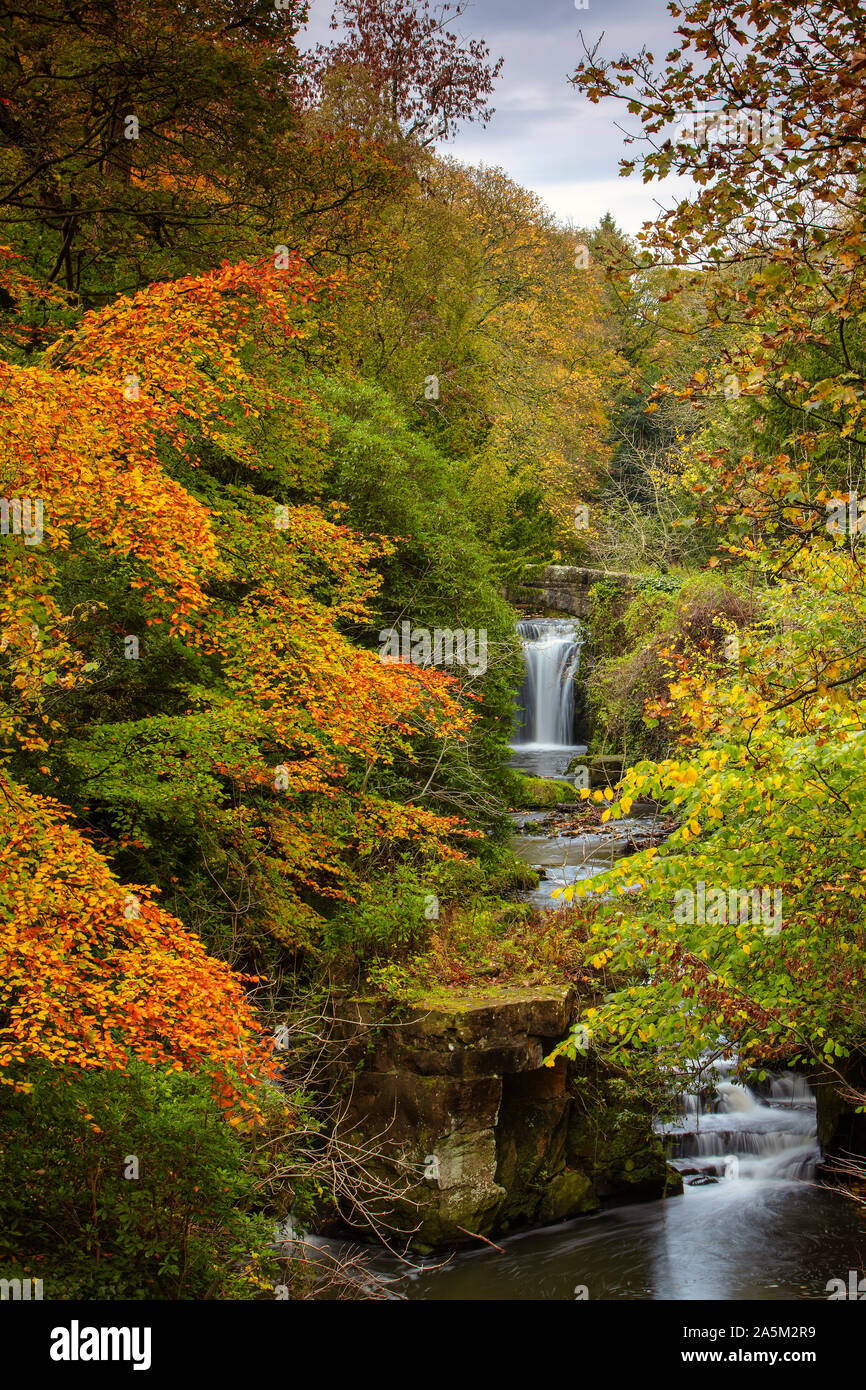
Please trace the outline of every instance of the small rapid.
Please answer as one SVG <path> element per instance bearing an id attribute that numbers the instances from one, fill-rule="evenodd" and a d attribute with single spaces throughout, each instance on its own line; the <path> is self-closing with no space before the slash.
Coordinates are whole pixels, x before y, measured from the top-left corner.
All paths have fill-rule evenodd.
<path id="1" fill-rule="evenodd" d="M 816 1137 L 814 1096 L 803 1078 L 792 1074 L 769 1076 L 755 1090 L 732 1078 L 733 1063 L 718 1063 L 704 1070 L 701 1088 L 681 1095 L 679 1116 L 657 1126 L 684 1181 L 683 1195 L 633 1204 L 613 1203 L 597 1214 L 500 1238 L 497 1250 L 482 1245 L 457 1251 L 443 1264 L 443 1251 L 402 1273 L 394 1260 L 376 1261 L 397 1296 L 427 1300 L 572 1300 L 577 1296 L 594 1300 L 757 1301 L 826 1299 L 828 1283 L 862 1267 L 864 1241 L 851 1202 L 811 1181 L 820 1155 Z"/>
<path id="2" fill-rule="evenodd" d="M 821 1155 L 817 1140 L 815 1098 L 804 1078 L 797 1075 L 768 1076 L 762 1086 L 763 1095 L 730 1078 L 734 1063 L 716 1062 L 710 1065 L 707 1082 L 698 1093 L 688 1093 L 681 1097 L 681 1116 L 658 1127 L 667 1144 L 669 1161 L 681 1174 L 686 1186 L 703 1186 L 721 1181 L 806 1180 L 813 1178 Z"/>

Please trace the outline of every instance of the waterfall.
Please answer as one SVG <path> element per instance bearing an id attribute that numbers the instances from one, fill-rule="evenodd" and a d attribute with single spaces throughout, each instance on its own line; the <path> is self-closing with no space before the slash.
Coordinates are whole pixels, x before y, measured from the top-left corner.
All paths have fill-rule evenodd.
<path id="1" fill-rule="evenodd" d="M 523 644 L 524 678 L 518 696 L 518 721 L 514 745 L 531 745 L 547 747 L 574 747 L 574 681 L 583 642 L 582 628 L 576 619 L 535 619 L 519 621 L 517 630 Z"/>
<path id="2" fill-rule="evenodd" d="M 661 1127 L 666 1137 L 671 1163 L 683 1173 L 686 1184 L 698 1186 L 715 1181 L 811 1178 L 820 1156 L 816 1132 L 815 1097 L 803 1078 L 792 1074 L 768 1077 L 766 1097 L 725 1077 L 732 1064 L 718 1063 L 712 1085 L 700 1093 L 681 1096 L 682 1118 Z"/>

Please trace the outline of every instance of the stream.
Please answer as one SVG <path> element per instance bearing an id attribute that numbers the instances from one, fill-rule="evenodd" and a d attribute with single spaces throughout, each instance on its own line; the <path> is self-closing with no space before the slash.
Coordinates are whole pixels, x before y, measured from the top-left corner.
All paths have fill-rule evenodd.
<path id="1" fill-rule="evenodd" d="M 827 1281 L 861 1269 L 866 1251 L 866 1223 L 855 1204 L 814 1181 L 818 1151 L 814 1097 L 803 1078 L 790 1074 L 768 1078 L 759 1094 L 732 1080 L 733 1063 L 716 1063 L 707 1088 L 681 1098 L 681 1115 L 658 1128 L 665 1135 L 672 1164 L 684 1175 L 684 1194 L 661 1200 L 609 1207 L 594 1215 L 499 1239 L 501 1252 L 482 1244 L 458 1251 L 443 1267 L 441 1259 L 420 1260 L 416 1271 L 400 1274 L 393 1263 L 375 1261 L 380 1272 L 392 1275 L 394 1291 L 410 1299 L 443 1300 L 596 1300 L 774 1300 L 827 1299 Z M 537 776 L 564 777 L 570 759 L 586 749 L 573 741 L 574 692 L 573 679 L 583 638 L 576 620 L 536 620 L 518 625 L 524 644 L 525 676 L 518 702 L 521 714 L 514 738 L 512 766 Z M 558 909 L 551 889 L 603 871 L 651 826 L 653 816 L 638 804 L 610 833 L 569 835 L 542 827 L 547 811 L 515 813 L 514 851 L 543 874 L 540 887 L 525 896 L 539 906 Z"/>
<path id="2" fill-rule="evenodd" d="M 498 1238 L 498 1249 L 482 1243 L 421 1258 L 409 1267 L 381 1248 L 365 1248 L 365 1262 L 391 1296 L 411 1300 L 671 1300 L 756 1301 L 826 1300 L 828 1281 L 862 1270 L 866 1249 L 866 1210 L 814 1180 L 819 1159 L 814 1096 L 803 1078 L 791 1073 L 769 1077 L 757 1092 L 736 1082 L 732 1063 L 707 1063 L 699 1092 L 681 1096 L 679 1116 L 655 1127 L 665 1137 L 670 1161 L 683 1175 L 683 1195 L 625 1205 L 609 1205 L 595 1214 Z M 586 748 L 573 741 L 575 671 L 583 638 L 576 620 L 535 620 L 520 623 L 525 665 L 511 765 L 537 776 L 564 778 L 570 760 Z M 540 886 L 524 896 L 541 908 L 559 910 L 552 889 L 601 872 L 649 831 L 654 817 L 649 807 L 638 804 L 607 833 L 568 834 L 562 819 L 542 810 L 514 814 L 514 851 L 543 875 Z"/>

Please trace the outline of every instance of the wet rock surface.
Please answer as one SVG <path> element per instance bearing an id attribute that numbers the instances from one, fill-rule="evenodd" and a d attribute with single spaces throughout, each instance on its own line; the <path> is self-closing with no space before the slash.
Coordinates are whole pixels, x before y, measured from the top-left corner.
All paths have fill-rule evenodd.
<path id="1" fill-rule="evenodd" d="M 615 1193 L 657 1196 L 679 1182 L 667 1165 L 649 1114 L 608 1093 L 606 1080 L 582 1058 L 545 1067 L 544 1058 L 570 1030 L 578 1008 L 573 986 L 543 987 L 506 990 L 496 997 L 464 997 L 384 1018 L 381 1004 L 357 998 L 340 1003 L 348 1025 L 362 1023 L 363 1053 L 356 1058 L 345 1123 L 366 1137 L 379 1136 L 380 1152 L 410 1166 L 410 1183 L 394 1205 L 393 1222 L 423 1249 L 463 1243 L 477 1235 L 489 1237 L 522 1226 L 548 1223 L 598 1209 L 602 1199 Z"/>

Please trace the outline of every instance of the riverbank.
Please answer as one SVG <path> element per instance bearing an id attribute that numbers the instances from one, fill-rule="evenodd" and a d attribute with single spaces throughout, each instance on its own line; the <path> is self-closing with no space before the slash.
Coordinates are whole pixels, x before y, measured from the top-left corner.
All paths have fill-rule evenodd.
<path id="1" fill-rule="evenodd" d="M 805 1080 L 793 1073 L 766 1075 L 757 1092 L 735 1081 L 731 1063 L 709 1064 L 698 1087 L 680 1097 L 678 1115 L 656 1112 L 655 1132 L 684 1184 L 682 1194 L 623 1206 L 624 1192 L 602 1193 L 603 1211 L 509 1236 L 506 1222 L 492 1246 L 482 1241 L 458 1251 L 442 1266 L 440 1257 L 410 1269 L 373 1259 L 399 1296 L 413 1298 L 500 1298 L 781 1299 L 826 1297 L 826 1284 L 842 1269 L 860 1265 L 861 1224 L 855 1204 L 815 1182 L 819 1161 L 815 1097 Z M 586 747 L 574 742 L 574 678 L 584 641 L 577 624 L 537 619 L 520 624 L 527 656 L 522 699 L 522 737 L 513 747 L 512 766 L 521 772 L 521 809 L 512 813 L 512 849 L 538 876 L 538 883 L 521 894 L 541 918 L 555 921 L 563 906 L 562 891 L 607 870 L 625 856 L 659 845 L 679 823 L 677 815 L 660 815 L 657 803 L 636 800 L 621 819 L 610 822 L 602 807 L 579 800 L 569 778 L 579 766 L 591 767 Z M 599 983 L 583 952 L 571 975 L 592 992 Z M 614 1106 L 598 1122 L 608 1134 L 618 1126 Z M 544 1220 L 544 1205 L 537 1203 L 523 1222 Z M 638 1184 L 630 1195 L 649 1196 Z M 604 780 L 616 786 L 617 772 Z"/>

